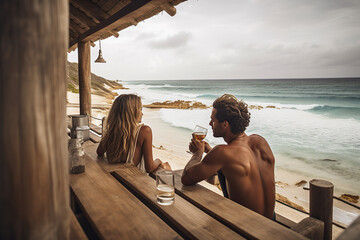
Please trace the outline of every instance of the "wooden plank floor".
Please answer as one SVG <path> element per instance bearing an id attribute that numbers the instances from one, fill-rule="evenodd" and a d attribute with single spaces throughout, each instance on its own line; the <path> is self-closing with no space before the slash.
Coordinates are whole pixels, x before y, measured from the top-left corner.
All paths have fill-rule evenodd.
<path id="1" fill-rule="evenodd" d="M 71 187 L 77 199 L 78 203 L 95 231 L 101 239 L 181 239 L 180 236 L 134 196 L 130 192 L 108 173 L 99 166 L 98 164 L 88 157 L 86 157 L 86 169 L 85 173 L 79 174 L 74 174 L 70 175 L 70 181 Z"/>
<path id="2" fill-rule="evenodd" d="M 246 239 L 219 222 L 190 203 L 176 194 L 174 204 L 169 206 L 162 206 L 158 204 L 157 205 L 155 180 L 146 175 L 142 174 L 134 165 L 122 165 L 123 168 L 115 171 L 113 175 L 127 187 L 142 197 L 152 209 L 164 218 L 171 222 L 182 234 L 186 239 Z"/>

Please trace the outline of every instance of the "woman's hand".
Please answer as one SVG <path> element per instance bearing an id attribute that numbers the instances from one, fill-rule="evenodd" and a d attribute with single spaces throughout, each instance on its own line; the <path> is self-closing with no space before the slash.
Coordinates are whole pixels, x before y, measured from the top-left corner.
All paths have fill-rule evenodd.
<path id="1" fill-rule="evenodd" d="M 167 162 L 161 164 L 162 166 L 161 167 L 165 170 L 173 171 L 172 170 L 170 164 Z"/>

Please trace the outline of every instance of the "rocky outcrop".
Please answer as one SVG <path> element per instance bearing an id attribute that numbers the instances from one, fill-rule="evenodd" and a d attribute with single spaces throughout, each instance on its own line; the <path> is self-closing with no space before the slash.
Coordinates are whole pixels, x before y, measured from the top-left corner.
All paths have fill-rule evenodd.
<path id="1" fill-rule="evenodd" d="M 104 78 L 91 73 L 91 93 L 97 95 L 105 97 L 112 100 L 113 99 L 119 94 L 116 93 L 112 91 L 114 90 L 121 89 L 125 89 L 122 84 L 119 83 L 119 81 L 114 81 L 108 80 Z M 75 93 L 79 93 L 78 69 L 78 65 L 79 64 L 75 63 L 68 62 L 68 66 L 67 87 L 67 91 L 69 91 Z"/>
<path id="2" fill-rule="evenodd" d="M 144 105 L 144 107 L 151 108 L 164 108 L 183 109 L 204 109 L 209 107 L 200 102 L 192 101 L 177 100 L 175 101 L 155 102 L 148 105 Z"/>
<path id="3" fill-rule="evenodd" d="M 306 211 L 303 206 L 301 206 L 291 201 L 286 197 L 277 193 L 276 194 L 276 200 L 292 207 L 301 211 L 307 212 Z"/>
<path id="4" fill-rule="evenodd" d="M 308 183 L 306 182 L 308 181 L 302 180 L 301 181 L 295 184 L 295 186 L 300 187 L 304 186 Z"/>
<path id="5" fill-rule="evenodd" d="M 359 196 L 347 194 L 342 194 L 339 198 L 352 203 L 358 203 L 359 199 Z"/>

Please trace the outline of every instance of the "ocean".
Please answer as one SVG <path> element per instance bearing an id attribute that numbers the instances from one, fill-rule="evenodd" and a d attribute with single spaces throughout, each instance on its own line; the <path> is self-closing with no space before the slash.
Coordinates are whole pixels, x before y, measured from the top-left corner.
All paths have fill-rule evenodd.
<path id="1" fill-rule="evenodd" d="M 142 97 L 143 104 L 173 100 L 198 101 L 210 106 L 215 99 L 225 93 L 232 94 L 243 100 L 249 105 L 261 106 L 261 109 L 250 109 L 251 117 L 250 124 L 246 131 L 248 135 L 256 133 L 262 135 L 270 144 L 276 159 L 276 168 L 280 168 L 312 178 L 324 179 L 334 183 L 336 191 L 360 195 L 360 78 L 338 78 L 336 79 L 269 79 L 233 80 L 220 79 L 214 80 L 183 80 L 131 81 L 123 82 L 124 86 L 129 88 L 128 92 L 135 93 Z M 178 109 L 160 109 L 160 116 L 162 120 L 180 131 L 191 131 L 197 124 L 208 128 L 209 132 L 205 140 L 214 145 L 224 143 L 222 139 L 214 138 L 209 125 L 211 109 L 203 109 L 186 110 Z"/>

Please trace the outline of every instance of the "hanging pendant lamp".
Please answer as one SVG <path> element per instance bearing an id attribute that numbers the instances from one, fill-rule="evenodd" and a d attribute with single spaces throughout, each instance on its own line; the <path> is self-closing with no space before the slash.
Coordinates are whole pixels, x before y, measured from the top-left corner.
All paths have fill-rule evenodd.
<path id="1" fill-rule="evenodd" d="M 101 41 L 99 38 L 99 53 L 98 57 L 95 61 L 95 62 L 100 63 L 106 63 L 106 62 L 102 56 L 101 45 Z"/>

